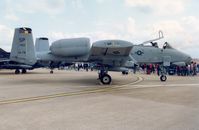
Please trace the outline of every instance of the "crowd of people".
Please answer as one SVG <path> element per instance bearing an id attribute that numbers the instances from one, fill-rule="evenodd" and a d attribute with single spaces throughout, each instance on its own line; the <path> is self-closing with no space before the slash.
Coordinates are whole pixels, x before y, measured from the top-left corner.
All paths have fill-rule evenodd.
<path id="1" fill-rule="evenodd" d="M 197 73 L 199 70 L 199 64 L 195 63 L 197 62 L 193 62 L 189 65 L 183 66 L 178 66 L 174 65 L 169 67 L 166 67 L 166 73 L 170 74 L 171 75 L 186 76 L 193 76 L 197 75 Z M 158 64 L 151 64 L 147 65 L 145 64 L 140 66 L 143 71 L 147 74 L 156 73 L 159 75 L 160 75 L 161 68 L 160 67 Z"/>
<path id="2" fill-rule="evenodd" d="M 197 62 L 193 62 L 189 65 L 183 66 L 178 66 L 174 65 L 169 67 L 166 67 L 166 73 L 170 75 L 187 76 L 193 76 L 197 75 L 198 72 L 199 74 L 199 64 L 195 63 Z M 136 71 L 140 71 L 140 70 L 145 73 L 148 74 L 155 74 L 160 75 L 161 73 L 161 69 L 159 64 L 152 64 L 146 65 L 148 64 L 145 64 L 138 66 L 132 70 L 135 70 L 132 72 L 136 73 Z M 88 71 L 93 71 L 94 69 L 93 65 L 88 63 L 75 63 L 75 64 L 69 67 L 68 66 L 68 70 L 70 68 L 71 69 L 75 69 L 77 71 L 83 70 Z"/>
<path id="3" fill-rule="evenodd" d="M 88 63 L 75 63 L 74 65 L 74 69 L 78 71 L 80 71 L 80 69 L 82 69 L 88 71 L 90 68 L 92 72 L 93 70 L 92 66 Z"/>

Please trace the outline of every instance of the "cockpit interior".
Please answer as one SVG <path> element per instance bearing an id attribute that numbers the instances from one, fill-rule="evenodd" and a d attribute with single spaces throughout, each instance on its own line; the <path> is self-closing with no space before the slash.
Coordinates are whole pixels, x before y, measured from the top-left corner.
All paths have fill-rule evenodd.
<path id="1" fill-rule="evenodd" d="M 159 48 L 158 43 L 156 42 L 151 42 L 147 44 L 141 44 L 142 46 L 151 47 Z M 167 42 L 166 41 L 163 45 L 162 49 L 173 49 L 173 47 Z"/>

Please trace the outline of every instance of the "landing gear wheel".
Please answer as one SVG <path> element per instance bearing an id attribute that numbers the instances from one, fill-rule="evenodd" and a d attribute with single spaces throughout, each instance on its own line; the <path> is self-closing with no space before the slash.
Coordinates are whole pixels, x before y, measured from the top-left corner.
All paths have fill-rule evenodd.
<path id="1" fill-rule="evenodd" d="M 164 82 L 168 79 L 167 78 L 165 75 L 161 75 L 160 78 L 161 81 Z"/>
<path id="2" fill-rule="evenodd" d="M 26 69 L 22 69 L 22 74 L 25 74 L 27 72 Z"/>
<path id="3" fill-rule="evenodd" d="M 16 69 L 15 72 L 15 74 L 20 74 L 20 70 L 18 69 Z"/>
<path id="4" fill-rule="evenodd" d="M 102 75 L 100 79 L 102 83 L 106 85 L 110 84 L 112 80 L 111 78 L 112 77 L 107 74 L 103 74 L 105 75 Z"/>
<path id="5" fill-rule="evenodd" d="M 123 76 L 124 75 L 128 75 L 128 71 L 122 71 Z"/>
<path id="6" fill-rule="evenodd" d="M 51 69 L 50 74 L 53 74 L 53 70 L 52 71 Z"/>

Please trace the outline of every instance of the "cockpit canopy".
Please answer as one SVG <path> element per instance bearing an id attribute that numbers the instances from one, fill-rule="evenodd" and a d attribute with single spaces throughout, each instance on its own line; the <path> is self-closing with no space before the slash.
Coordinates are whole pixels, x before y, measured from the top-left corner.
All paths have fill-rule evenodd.
<path id="1" fill-rule="evenodd" d="M 173 49 L 173 47 L 167 42 L 165 42 L 163 46 L 163 49 Z"/>
<path id="2" fill-rule="evenodd" d="M 148 42 L 150 43 L 141 44 L 141 46 L 152 47 L 159 48 L 158 43 L 156 42 Z M 175 49 L 167 42 L 166 41 L 163 45 L 163 49 Z"/>
<path id="3" fill-rule="evenodd" d="M 158 45 L 158 43 L 156 42 L 150 42 L 153 47 L 159 48 Z"/>
<path id="4" fill-rule="evenodd" d="M 149 43 L 139 44 L 142 46 L 150 47 L 154 47 L 159 48 L 158 45 L 158 43 L 156 42 L 147 42 Z"/>

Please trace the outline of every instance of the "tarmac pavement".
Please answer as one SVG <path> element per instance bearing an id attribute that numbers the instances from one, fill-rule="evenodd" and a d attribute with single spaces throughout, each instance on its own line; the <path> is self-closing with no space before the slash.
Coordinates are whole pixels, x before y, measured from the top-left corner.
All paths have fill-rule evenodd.
<path id="1" fill-rule="evenodd" d="M 157 129 L 166 130 L 195 130 L 199 129 L 199 76 L 189 77 L 168 76 L 167 82 L 160 82 L 158 76 L 154 75 L 136 74 L 137 75 L 130 74 L 125 76 L 120 73 L 114 72 L 109 72 L 113 80 L 112 84 L 108 86 L 101 85 L 97 79 L 97 72 L 56 71 L 52 74 L 49 74 L 49 70 L 43 69 L 38 69 L 22 75 L 14 75 L 12 71 L 6 70 L 0 71 L 0 130 L 42 130 L 46 129 L 51 130 L 90 130 L 102 130 L 100 129 L 111 130 L 135 130 L 153 130 Z"/>

